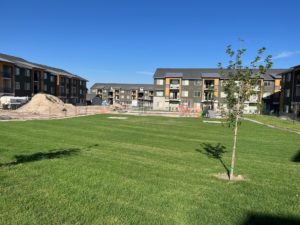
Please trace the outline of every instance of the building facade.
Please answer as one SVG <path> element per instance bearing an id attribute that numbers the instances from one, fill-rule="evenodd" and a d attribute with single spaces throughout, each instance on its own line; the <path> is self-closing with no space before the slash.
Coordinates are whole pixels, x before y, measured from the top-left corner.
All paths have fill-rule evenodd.
<path id="1" fill-rule="evenodd" d="M 152 106 L 154 90 L 154 86 L 150 84 L 129 84 L 107 83 L 95 83 L 91 88 L 91 94 L 100 99 L 100 104 L 107 105 L 120 104 L 130 106 Z"/>
<path id="2" fill-rule="evenodd" d="M 225 99 L 226 95 L 224 91 L 224 85 L 226 77 L 219 75 L 219 69 L 214 68 L 208 69 L 185 69 L 164 68 L 160 69 L 157 69 L 154 75 L 154 92 L 153 109 L 156 110 L 179 111 L 182 106 L 190 108 L 196 111 L 201 111 L 205 109 L 209 109 L 214 111 L 219 112 L 226 107 Z M 285 70 L 278 69 L 274 69 L 263 75 L 258 79 L 258 83 L 254 89 L 256 93 L 252 95 L 248 102 L 246 102 L 244 108 L 245 113 L 258 113 L 263 112 L 268 113 L 272 112 L 274 113 L 279 112 L 280 86 L 281 77 L 278 74 Z"/>
<path id="3" fill-rule="evenodd" d="M 281 73 L 282 79 L 282 89 L 281 102 L 281 106 L 280 110 L 281 114 L 286 115 L 294 119 L 300 119 L 300 65 L 293 67 L 292 68 Z"/>
<path id="4" fill-rule="evenodd" d="M 57 96 L 66 103 L 79 104 L 85 104 L 87 90 L 86 85 L 87 80 L 79 76 L 70 73 L 64 70 L 30 62 L 20 58 L 4 54 L 0 54 L 0 96 L 26 96 L 30 97 L 37 93 L 45 93 Z"/>

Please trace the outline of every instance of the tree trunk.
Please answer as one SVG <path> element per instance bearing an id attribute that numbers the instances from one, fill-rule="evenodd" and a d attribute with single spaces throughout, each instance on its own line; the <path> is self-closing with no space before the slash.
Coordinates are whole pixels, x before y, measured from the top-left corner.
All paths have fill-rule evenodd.
<path id="1" fill-rule="evenodd" d="M 235 162 L 235 157 L 236 147 L 237 139 L 238 127 L 238 123 L 239 117 L 238 115 L 236 116 L 235 127 L 234 133 L 233 148 L 231 161 L 231 165 L 229 175 L 229 179 L 230 181 L 233 177 L 234 168 Z"/>

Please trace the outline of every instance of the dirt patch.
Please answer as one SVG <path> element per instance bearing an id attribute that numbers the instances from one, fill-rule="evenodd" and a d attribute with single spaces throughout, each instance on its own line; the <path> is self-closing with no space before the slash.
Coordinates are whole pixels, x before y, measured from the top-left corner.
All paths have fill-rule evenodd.
<path id="1" fill-rule="evenodd" d="M 129 118 L 125 117 L 108 117 L 108 119 L 112 119 L 125 120 Z"/>
<path id="2" fill-rule="evenodd" d="M 229 177 L 227 173 L 218 173 L 220 174 L 215 174 L 214 176 L 219 179 L 223 180 L 232 181 L 236 182 L 239 181 L 243 181 L 247 179 L 245 177 L 241 175 L 233 176 L 234 177 L 230 180 L 229 179 Z"/>

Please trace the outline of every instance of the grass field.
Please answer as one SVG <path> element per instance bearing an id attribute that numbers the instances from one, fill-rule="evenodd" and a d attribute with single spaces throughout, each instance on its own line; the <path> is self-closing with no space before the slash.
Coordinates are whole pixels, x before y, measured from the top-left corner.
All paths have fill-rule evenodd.
<path id="1" fill-rule="evenodd" d="M 289 120 L 285 120 L 275 116 L 261 115 L 248 115 L 245 117 L 256 120 L 260 122 L 275 126 L 279 128 L 282 128 L 300 132 L 300 122 L 298 121 Z"/>
<path id="2" fill-rule="evenodd" d="M 203 224 L 208 225 L 245 224 L 248 217 L 279 217 L 300 218 L 300 135 L 273 129 L 245 121 L 241 126 L 238 142 L 236 174 L 243 174 L 248 179 L 240 182 L 228 182 L 215 178 L 213 174 L 226 172 L 219 159 L 209 158 L 205 153 L 205 147 L 224 146 L 226 152 L 222 160 L 228 167 L 230 163 L 230 152 L 232 145 L 232 130 L 219 124 L 208 124 L 194 118 L 130 117 L 126 120 L 113 120 L 107 115 L 100 115 L 70 119 L 47 121 L 8 122 L 0 123 L 0 135 L 1 139 L 0 156 L 0 224 L 38 224 L 143 224 L 147 225 L 158 224 L 180 224 L 184 225 Z"/>

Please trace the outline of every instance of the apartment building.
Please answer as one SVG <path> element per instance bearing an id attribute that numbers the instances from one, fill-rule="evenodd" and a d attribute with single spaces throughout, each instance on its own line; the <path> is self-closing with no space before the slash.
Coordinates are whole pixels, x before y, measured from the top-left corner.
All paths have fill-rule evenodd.
<path id="1" fill-rule="evenodd" d="M 286 115 L 290 116 L 291 118 L 300 119 L 300 65 L 293 67 L 281 73 L 282 79 L 282 89 L 281 102 L 281 106 L 280 113 Z"/>
<path id="2" fill-rule="evenodd" d="M 154 91 L 153 110 L 159 110 L 178 111 L 180 106 L 185 106 L 200 111 L 204 109 L 208 109 L 216 111 L 220 111 L 226 107 L 224 87 L 224 82 L 227 78 L 219 73 L 219 69 L 215 68 L 201 69 L 203 68 L 191 69 L 161 68 L 156 70 L 154 77 Z M 279 111 L 280 81 L 281 79 L 279 74 L 285 70 L 279 69 L 271 69 L 268 74 L 264 74 L 258 79 L 258 83 L 254 89 L 255 93 L 245 105 L 245 113 L 255 113 L 264 112 L 266 113 Z"/>
<path id="3" fill-rule="evenodd" d="M 67 103 L 78 104 L 85 104 L 86 94 L 87 90 L 86 85 L 87 80 L 79 76 L 70 73 L 61 69 L 39 64 L 30 62 L 21 58 L 0 53 L 0 96 L 31 96 L 37 93 L 45 93 L 55 95 Z"/>
<path id="4" fill-rule="evenodd" d="M 152 106 L 153 101 L 154 89 L 154 85 L 148 84 L 131 84 L 109 83 L 95 83 L 91 88 L 91 93 L 95 95 L 96 97 L 100 99 L 101 104 L 111 104 L 109 105 L 118 104 L 134 106 Z"/>

